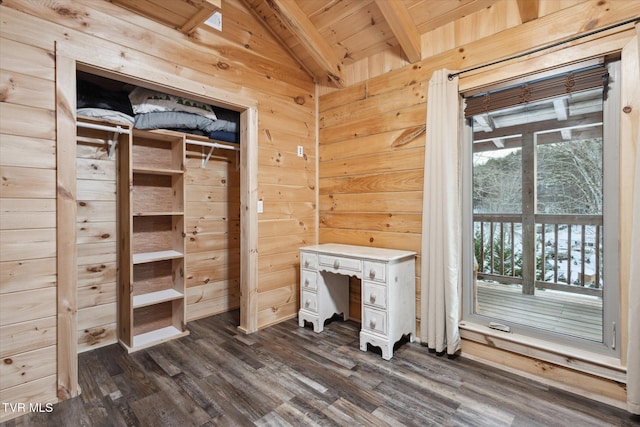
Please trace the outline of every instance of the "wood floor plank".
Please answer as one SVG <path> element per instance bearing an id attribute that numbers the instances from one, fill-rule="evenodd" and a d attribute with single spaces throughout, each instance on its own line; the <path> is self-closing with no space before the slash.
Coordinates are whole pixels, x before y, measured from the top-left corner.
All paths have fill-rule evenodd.
<path id="1" fill-rule="evenodd" d="M 364 352 L 359 349 L 359 324 L 352 321 L 330 320 L 322 333 L 316 334 L 310 326 L 299 328 L 295 318 L 247 336 L 238 331 L 239 311 L 233 311 L 188 323 L 191 335 L 130 354 L 115 344 L 79 354 L 79 378 L 82 395 L 54 405 L 52 413 L 31 413 L 6 422 L 1 427 L 34 426 L 203 426 L 349 426 L 537 426 L 639 426 L 623 410 L 584 398 L 460 357 L 453 360 L 435 355 L 417 343 L 405 342 L 396 347 L 391 361 L 384 361 L 375 346 Z"/>

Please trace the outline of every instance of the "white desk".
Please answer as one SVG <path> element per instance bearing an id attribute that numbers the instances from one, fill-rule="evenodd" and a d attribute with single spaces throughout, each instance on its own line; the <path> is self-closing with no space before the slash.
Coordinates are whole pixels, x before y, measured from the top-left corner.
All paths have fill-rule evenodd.
<path id="1" fill-rule="evenodd" d="M 324 322 L 335 314 L 342 314 L 344 321 L 349 318 L 349 295 L 348 276 L 356 276 L 362 280 L 362 324 L 360 334 L 360 349 L 366 352 L 368 343 L 381 348 L 383 358 L 389 360 L 393 354 L 393 345 L 405 335 L 410 335 L 410 341 L 414 341 L 416 320 L 415 315 L 415 252 L 338 244 L 322 244 L 300 248 L 300 297 L 299 326 L 304 327 L 306 321 L 313 323 L 314 332 L 323 332 Z"/>

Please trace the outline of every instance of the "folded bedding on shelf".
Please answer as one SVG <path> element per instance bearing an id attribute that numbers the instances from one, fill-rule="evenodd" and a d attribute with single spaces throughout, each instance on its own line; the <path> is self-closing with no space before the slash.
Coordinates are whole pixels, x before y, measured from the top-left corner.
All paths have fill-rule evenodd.
<path id="1" fill-rule="evenodd" d="M 106 119 L 107 120 L 128 125 L 133 125 L 135 120 L 134 117 L 119 111 L 101 108 L 78 108 L 76 112 L 78 116 Z"/>
<path id="2" fill-rule="evenodd" d="M 202 131 L 206 134 L 216 131 L 236 132 L 237 128 L 237 124 L 223 120 L 213 120 L 201 115 L 183 112 L 169 111 L 163 112 L 154 112 L 135 115 L 135 127 L 139 129 L 173 129 L 177 130 L 184 129 L 194 129 Z"/>
<path id="3" fill-rule="evenodd" d="M 236 132 L 220 131 L 213 131 L 207 135 L 210 139 L 227 142 L 235 143 L 239 143 L 239 136 Z"/>
<path id="4" fill-rule="evenodd" d="M 135 114 L 142 114 L 156 112 L 167 112 L 171 111 L 192 113 L 206 117 L 212 120 L 217 120 L 217 117 L 212 106 L 207 104 L 176 96 L 158 92 L 141 87 L 136 87 L 128 96 Z"/>

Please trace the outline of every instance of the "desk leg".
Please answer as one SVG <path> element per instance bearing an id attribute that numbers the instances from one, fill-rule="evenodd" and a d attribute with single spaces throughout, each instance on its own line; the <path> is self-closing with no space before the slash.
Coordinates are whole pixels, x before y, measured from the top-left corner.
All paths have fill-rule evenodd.
<path id="1" fill-rule="evenodd" d="M 310 322 L 313 326 L 314 333 L 319 333 L 323 331 L 324 321 L 321 322 L 318 318 L 318 315 L 313 313 L 308 313 L 301 310 L 298 314 L 298 319 L 299 327 L 304 327 L 306 321 Z"/>
<path id="2" fill-rule="evenodd" d="M 360 331 L 360 351 L 367 351 L 367 344 L 371 344 L 373 346 L 378 346 L 381 350 L 383 360 L 390 360 L 393 356 L 393 347 L 394 343 L 389 340 L 391 339 L 384 337 L 379 337 L 368 333 L 364 331 Z"/>

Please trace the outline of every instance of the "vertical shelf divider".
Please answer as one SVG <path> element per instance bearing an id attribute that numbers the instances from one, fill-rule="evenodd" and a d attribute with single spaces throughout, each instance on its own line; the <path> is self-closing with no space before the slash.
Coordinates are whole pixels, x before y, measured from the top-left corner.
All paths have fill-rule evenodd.
<path id="1" fill-rule="evenodd" d="M 135 351 L 186 335 L 185 286 L 186 269 L 185 264 L 185 220 L 184 216 L 185 196 L 184 186 L 185 154 L 185 137 L 182 133 L 167 131 L 150 131 L 132 130 L 128 146 L 120 149 L 119 191 L 120 209 L 120 281 L 118 289 L 119 305 L 119 342 L 130 352 Z"/>

